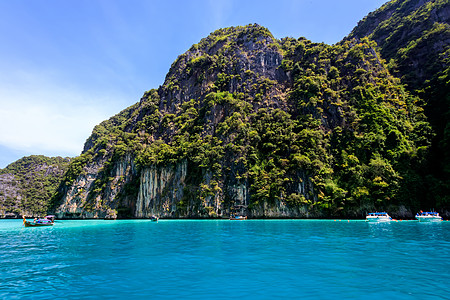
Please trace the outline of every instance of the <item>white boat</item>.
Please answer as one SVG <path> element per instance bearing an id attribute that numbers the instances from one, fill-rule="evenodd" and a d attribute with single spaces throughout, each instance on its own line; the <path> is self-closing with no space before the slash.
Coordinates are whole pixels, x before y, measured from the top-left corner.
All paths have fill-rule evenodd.
<path id="1" fill-rule="evenodd" d="M 369 222 L 388 222 L 392 221 L 392 218 L 385 212 L 375 212 L 373 213 L 368 213 L 366 217 L 366 221 Z"/>
<path id="2" fill-rule="evenodd" d="M 442 217 L 436 212 L 425 212 L 421 211 L 421 212 L 416 214 L 416 219 L 420 222 L 438 222 L 442 221 Z"/>

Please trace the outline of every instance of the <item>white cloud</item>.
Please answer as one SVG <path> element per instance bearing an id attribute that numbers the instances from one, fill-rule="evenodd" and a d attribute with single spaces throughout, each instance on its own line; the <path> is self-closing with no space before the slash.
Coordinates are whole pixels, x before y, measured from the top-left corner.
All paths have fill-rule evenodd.
<path id="1" fill-rule="evenodd" d="M 110 117 L 126 107 L 125 101 L 121 97 L 120 93 L 114 96 L 114 91 L 105 92 L 101 97 L 97 95 L 101 92 L 90 93 L 88 89 L 82 91 L 63 83 L 55 81 L 55 75 L 20 72 L 14 72 L 10 75 L 14 78 L 1 78 L 0 82 L 0 144 L 6 147 L 34 154 L 70 156 L 75 156 L 81 153 L 85 141 L 89 136 L 94 126 L 104 120 Z"/>
<path id="2" fill-rule="evenodd" d="M 38 102 L 21 101 L 9 103 L 3 103 L 0 109 L 0 118 L 2 122 L 0 133 L 0 139 L 3 145 L 16 149 L 29 151 L 33 149 L 38 149 L 48 151 L 77 154 L 81 152 L 82 145 L 92 129 L 93 125 L 103 118 L 92 113 L 88 107 L 75 107 L 74 109 L 68 110 L 61 107 L 42 102 Z"/>

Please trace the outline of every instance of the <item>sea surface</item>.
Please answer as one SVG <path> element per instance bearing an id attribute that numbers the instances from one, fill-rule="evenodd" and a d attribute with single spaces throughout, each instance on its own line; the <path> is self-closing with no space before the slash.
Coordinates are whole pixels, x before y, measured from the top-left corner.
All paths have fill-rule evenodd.
<path id="1" fill-rule="evenodd" d="M 450 299 L 450 222 L 432 223 L 420 223 L 413 221 L 394 222 L 386 224 L 370 224 L 363 221 L 333 220 L 254 220 L 240 221 L 218 220 L 161 220 L 157 223 L 146 220 L 109 221 L 105 220 L 58 220 L 53 227 L 24 228 L 21 220 L 0 220 L 0 299 L 149 299 L 225 299 L 234 298 L 267 299 L 271 298 L 292 299 Z"/>

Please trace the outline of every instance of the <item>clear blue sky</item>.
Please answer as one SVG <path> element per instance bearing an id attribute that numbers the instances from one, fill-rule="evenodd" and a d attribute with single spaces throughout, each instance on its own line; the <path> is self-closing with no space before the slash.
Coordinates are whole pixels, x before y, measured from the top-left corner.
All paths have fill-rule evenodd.
<path id="1" fill-rule="evenodd" d="M 222 0 L 164 1 L 142 0 L 0 0 L 0 169 L 23 156 L 38 154 L 49 156 L 76 156 L 80 154 L 84 143 L 95 125 L 137 102 L 145 91 L 157 87 L 163 83 L 165 75 L 176 58 L 213 31 L 220 28 L 257 23 L 269 29 L 276 38 L 291 37 L 305 37 L 315 42 L 336 43 L 348 34 L 360 19 L 383 4 L 385 0 L 286 0 L 270 1 Z"/>

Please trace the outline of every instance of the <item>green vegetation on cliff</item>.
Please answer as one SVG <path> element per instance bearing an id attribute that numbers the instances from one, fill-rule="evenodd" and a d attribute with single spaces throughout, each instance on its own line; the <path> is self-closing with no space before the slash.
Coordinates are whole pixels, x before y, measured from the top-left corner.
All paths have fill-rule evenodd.
<path id="1" fill-rule="evenodd" d="M 140 173 L 149 168 L 173 166 L 187 162 L 189 175 L 183 193 L 198 210 L 190 216 L 215 216 L 219 210 L 213 199 L 218 199 L 223 212 L 238 204 L 248 205 L 250 213 L 257 216 L 262 207 L 286 207 L 291 211 L 305 210 L 320 216 L 361 216 L 368 210 L 389 208 L 404 205 L 415 210 L 424 205 L 420 188 L 420 169 L 432 138 L 431 129 L 420 106 L 420 99 L 409 94 L 397 79 L 391 76 L 374 43 L 367 38 L 344 41 L 333 46 L 313 43 L 303 38 L 276 40 L 268 30 L 258 25 L 219 29 L 183 54 L 173 64 L 162 87 L 145 93 L 140 102 L 97 126 L 86 143 L 84 153 L 72 161 L 55 202 L 64 196 L 80 175 L 87 174 L 87 164 L 102 164 L 94 182 L 82 200 L 82 209 L 92 210 L 98 207 L 98 199 L 108 198 L 114 181 L 114 165 L 128 157 L 133 157 L 136 170 L 120 189 L 130 188 L 137 197 Z M 177 217 L 188 211 L 185 198 L 179 198 L 172 209 Z M 109 202 L 123 206 L 127 193 L 119 193 Z M 236 197 L 234 190 L 244 185 L 248 195 Z M 157 197 L 169 197 L 163 193 Z"/>
<path id="2" fill-rule="evenodd" d="M 449 208 L 450 202 L 450 149 L 449 145 L 450 86 L 450 4 L 448 0 L 397 0 L 388 2 L 379 9 L 365 17 L 351 33 L 348 38 L 361 38 L 366 36 L 377 42 L 381 56 L 389 62 L 390 71 L 401 79 L 408 91 L 420 97 L 424 103 L 425 112 L 435 134 L 427 163 L 424 167 L 424 179 L 420 182 L 428 191 L 426 197 L 430 207 Z"/>
<path id="3" fill-rule="evenodd" d="M 52 157 L 38 156 L 31 156 L 25 157 L 9 165 L 4 169 L 0 169 L 0 216 L 19 216 L 23 214 L 36 216 L 45 214 L 49 208 L 50 201 L 58 186 L 70 162 L 70 158 Z"/>
<path id="4" fill-rule="evenodd" d="M 135 217 L 156 214 L 166 217 L 219 217 L 228 214 L 234 205 L 247 207 L 247 213 L 254 217 L 362 217 L 367 211 L 384 209 L 399 217 L 412 217 L 416 210 L 434 208 L 444 213 L 450 202 L 450 108 L 449 83 L 450 6 L 447 0 L 392 0 L 363 19 L 347 38 L 334 45 L 314 43 L 304 38 L 285 38 L 278 40 L 265 28 L 257 24 L 219 29 L 179 56 L 172 65 L 161 87 L 146 92 L 139 102 L 95 127 L 80 156 L 69 161 L 62 159 L 59 169 L 65 172 L 58 189 L 53 191 L 63 172 L 48 176 L 41 175 L 42 157 L 27 158 L 0 171 L 0 182 L 9 188 L 0 189 L 0 210 L 17 212 L 27 210 L 34 214 L 46 211 L 49 207 L 65 216 L 99 217 L 104 216 Z M 25 174 L 37 174 L 36 181 L 17 179 L 31 176 Z"/>

